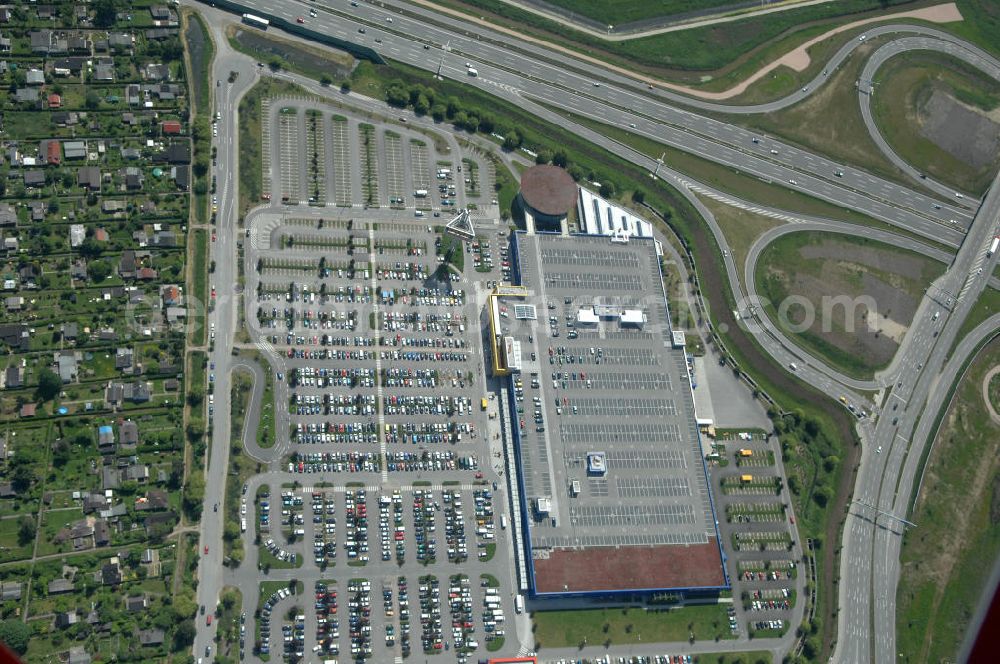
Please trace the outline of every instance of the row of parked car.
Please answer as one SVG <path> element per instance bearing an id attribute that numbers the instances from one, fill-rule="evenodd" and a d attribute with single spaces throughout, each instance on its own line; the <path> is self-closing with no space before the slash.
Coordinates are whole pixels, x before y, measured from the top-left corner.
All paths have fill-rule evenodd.
<path id="1" fill-rule="evenodd" d="M 272 612 L 280 601 L 294 594 L 294 590 L 290 588 L 281 588 L 273 593 L 265 601 L 261 610 L 260 619 L 260 644 L 258 650 L 258 654 L 263 655 L 269 655 L 271 650 L 270 636 L 271 618 Z"/>

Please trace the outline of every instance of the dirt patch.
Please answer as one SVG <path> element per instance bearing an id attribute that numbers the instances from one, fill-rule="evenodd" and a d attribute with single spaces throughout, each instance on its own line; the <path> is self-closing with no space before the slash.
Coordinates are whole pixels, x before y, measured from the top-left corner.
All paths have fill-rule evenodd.
<path id="1" fill-rule="evenodd" d="M 232 36 L 243 47 L 259 53 L 278 56 L 294 66 L 309 71 L 324 71 L 336 80 L 350 75 L 355 63 L 354 59 L 350 54 L 332 49 L 318 49 L 310 46 L 268 36 L 256 30 L 245 30 L 237 28 Z"/>
<path id="2" fill-rule="evenodd" d="M 894 329 L 900 324 L 887 313 L 900 308 L 896 290 L 866 273 L 860 275 L 862 294 L 871 297 L 855 298 L 858 288 L 846 280 L 839 265 L 828 262 L 819 275 L 797 274 L 790 282 L 789 293 L 806 297 L 815 305 L 816 318 L 806 333 L 848 354 L 866 358 L 866 364 L 882 366 L 890 362 L 899 344 L 890 336 L 882 333 L 882 319 L 889 320 Z M 791 323 L 798 324 L 803 322 L 804 310 L 800 307 L 792 307 L 787 314 Z M 877 291 L 897 300 L 895 307 L 873 293 Z M 909 308 L 911 318 L 916 304 L 912 304 Z M 868 324 L 873 321 L 880 323 L 874 328 Z"/>
<path id="3" fill-rule="evenodd" d="M 993 121 L 983 113 L 974 110 L 960 103 L 949 94 L 936 88 L 919 110 L 918 124 L 920 134 L 954 157 L 976 169 L 980 169 L 991 165 L 1000 151 L 1000 125 Z"/>
<path id="4" fill-rule="evenodd" d="M 799 254 L 806 259 L 828 259 L 838 261 L 844 260 L 845 255 L 850 255 L 850 262 L 899 275 L 911 279 L 923 279 L 926 262 L 917 256 L 895 253 L 887 253 L 876 248 L 853 245 L 847 246 L 843 243 L 834 241 L 825 241 L 820 243 L 808 245 L 799 249 Z"/>

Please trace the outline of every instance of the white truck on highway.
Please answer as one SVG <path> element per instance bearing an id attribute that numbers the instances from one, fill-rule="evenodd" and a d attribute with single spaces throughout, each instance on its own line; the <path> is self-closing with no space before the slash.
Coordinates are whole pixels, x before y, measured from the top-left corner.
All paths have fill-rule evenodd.
<path id="1" fill-rule="evenodd" d="M 468 75 L 472 77 L 476 77 L 478 76 L 478 72 L 476 68 L 469 66 L 467 70 Z"/>
<path id="2" fill-rule="evenodd" d="M 992 240 L 989 248 L 987 252 L 987 257 L 991 257 L 997 250 L 1000 245 L 1000 236 L 995 236 Z"/>

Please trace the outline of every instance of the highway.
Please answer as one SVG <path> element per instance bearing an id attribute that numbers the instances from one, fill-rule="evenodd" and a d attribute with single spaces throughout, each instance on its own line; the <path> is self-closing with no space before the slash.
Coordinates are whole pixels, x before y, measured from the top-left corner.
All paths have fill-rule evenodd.
<path id="1" fill-rule="evenodd" d="M 305 3 L 252 0 L 245 4 L 250 12 L 293 20 L 313 6 L 326 9 L 306 27 L 370 45 L 375 36 L 383 39 L 385 56 L 468 83 L 515 102 L 525 109 L 560 124 L 650 171 L 658 167 L 654 160 L 571 122 L 532 99 L 621 126 L 636 124 L 635 131 L 696 154 L 888 222 L 960 249 L 947 273 L 930 288 L 890 369 L 877 376 L 885 410 L 858 425 L 865 448 L 855 490 L 856 505 L 845 529 L 842 554 L 836 662 L 893 661 L 895 650 L 895 592 L 899 571 L 900 526 L 886 517 L 877 517 L 865 504 L 904 517 L 922 449 L 929 442 L 930 424 L 962 359 L 974 346 L 967 338 L 945 365 L 946 356 L 968 312 L 991 275 L 997 257 L 985 258 L 985 246 L 996 231 L 1000 209 L 1000 186 L 995 182 L 981 207 L 968 196 L 959 197 L 934 182 L 918 181 L 937 195 L 913 190 L 767 138 L 756 144 L 752 132 L 663 103 L 670 93 L 639 91 L 635 83 L 609 84 L 615 75 L 580 75 L 594 66 L 573 61 L 571 68 L 558 63 L 571 59 L 530 44 L 514 43 L 481 27 L 406 5 L 405 14 L 365 4 L 353 9 L 347 2 Z M 756 331 L 766 350 L 785 366 L 794 356 L 802 360 L 801 377 L 835 397 L 853 385 L 780 337 Z M 212 570 L 221 570 L 221 519 L 207 508 L 202 524 L 203 542 L 211 547 L 199 571 L 199 603 L 213 608 L 220 584 Z M 220 501 L 228 451 L 228 418 L 217 417 L 210 457 L 206 507 Z M 228 334 L 212 351 L 218 377 L 228 375 L 231 335 L 235 327 L 235 300 L 226 303 L 223 293 L 210 319 Z M 257 73 L 243 70 L 235 86 L 226 86 L 225 77 L 233 67 L 219 58 L 215 65 L 223 90 L 216 89 L 228 126 L 235 127 L 235 101 Z M 722 237 L 716 224 L 692 192 L 706 187 L 671 169 L 659 167 L 658 175 L 681 191 L 708 220 L 714 235 Z M 949 49 L 941 44 L 961 42 L 950 36 L 943 39 L 932 29 L 913 26 L 885 26 L 865 33 L 920 32 L 927 41 L 903 42 L 917 48 Z M 232 169 L 225 169 L 226 179 L 220 182 L 220 220 L 232 220 L 236 196 Z M 220 130 L 220 160 L 236 163 L 233 136 Z M 229 378 L 216 382 L 216 410 L 228 413 Z M 214 279 L 219 283 L 235 283 L 232 265 L 222 261 Z M 856 47 L 853 40 L 836 54 L 825 72 L 831 71 Z M 726 264 L 729 281 L 739 291 L 739 271 L 729 254 Z M 200 657 L 211 631 L 200 626 L 194 653 Z M 976 330 L 982 339 L 1000 322 L 996 316 Z M 226 233 L 220 233 L 219 255 L 234 255 L 235 246 L 224 245 Z M 481 72 L 475 79 L 466 75 L 464 62 L 472 62 Z M 817 81 L 798 94 L 806 95 L 823 81 Z M 882 61 L 898 52 L 886 49 Z M 687 106 L 703 105 L 684 97 Z M 789 105 L 798 98 L 774 102 Z M 727 112 L 747 112 L 727 106 Z M 359 35 L 359 27 L 373 28 Z"/>
<path id="2" fill-rule="evenodd" d="M 863 119 L 871 136 L 881 151 L 895 166 L 943 197 L 953 195 L 954 189 L 936 181 L 912 166 L 896 153 L 881 134 L 872 115 L 871 100 L 876 93 L 874 81 L 877 71 L 891 58 L 918 50 L 941 52 L 963 61 L 982 71 L 996 80 L 1000 80 L 1000 67 L 994 59 L 980 50 L 951 40 L 943 40 L 938 37 L 901 37 L 882 46 L 872 54 L 866 62 L 861 74 L 858 87 L 858 99 Z"/>
<path id="3" fill-rule="evenodd" d="M 942 200 L 852 168 L 842 179 L 834 174 L 845 168 L 842 164 L 771 139 L 753 144 L 754 132 L 665 103 L 636 90 L 634 82 L 627 87 L 607 84 L 564 65 L 569 57 L 500 36 L 478 25 L 435 14 L 433 23 L 422 13 L 429 11 L 407 4 L 405 12 L 393 11 L 394 5 L 381 7 L 365 3 L 353 8 L 345 1 L 319 3 L 277 2 L 273 0 L 246 0 L 242 4 L 255 14 L 279 17 L 294 24 L 298 16 L 306 17 L 306 28 L 376 48 L 385 57 L 431 71 L 476 86 L 529 108 L 526 102 L 533 99 L 623 127 L 646 118 L 654 124 L 657 140 L 678 148 L 891 223 L 957 243 L 961 241 L 961 229 L 971 218 L 975 202 L 963 199 Z M 474 78 L 466 74 L 465 62 L 476 66 L 480 75 Z M 310 6 L 319 9 L 317 18 L 307 17 Z M 957 219 L 959 228 L 950 228 L 949 219 Z"/>

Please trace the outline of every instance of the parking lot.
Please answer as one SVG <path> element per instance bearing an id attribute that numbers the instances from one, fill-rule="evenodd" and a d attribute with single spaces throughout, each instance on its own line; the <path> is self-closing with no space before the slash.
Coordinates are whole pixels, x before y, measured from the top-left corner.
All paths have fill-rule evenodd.
<path id="1" fill-rule="evenodd" d="M 441 142 L 407 125 L 377 123 L 330 107 L 311 112 L 299 102 L 271 109 L 271 184 L 287 198 L 254 215 L 246 235 L 243 305 L 252 342 L 268 356 L 275 380 L 287 397 L 288 431 L 277 431 L 274 465 L 251 483 L 246 534 L 251 557 L 270 581 L 300 581 L 302 588 L 275 599 L 269 611 L 250 618 L 260 653 L 293 661 L 348 657 L 378 662 L 441 651 L 461 662 L 516 653 L 520 648 L 506 621 L 518 620 L 507 479 L 503 474 L 496 395 L 487 390 L 481 313 L 490 288 L 515 276 L 509 237 L 497 220 L 477 218 L 476 240 L 463 243 L 442 232 L 451 212 L 472 202 L 487 208 L 493 180 L 492 164 L 480 154 L 441 153 Z M 690 551 L 716 548 L 697 445 L 690 445 L 688 371 L 683 353 L 663 353 L 665 305 L 643 294 L 659 276 L 654 262 L 598 240 L 571 247 L 546 239 L 536 247 L 545 274 L 530 275 L 541 294 L 531 326 L 513 328 L 523 344 L 524 370 L 510 393 L 519 430 L 528 499 L 549 495 L 559 523 L 533 515 L 532 546 L 646 547 Z M 733 632 L 767 636 L 787 630 L 799 578 L 772 452 L 764 439 L 736 443 L 754 450 L 750 457 L 729 448 L 730 465 L 710 468 L 715 510 L 734 583 Z M 642 309 L 647 329 L 594 325 L 578 318 L 582 308 Z M 716 569 L 674 556 L 671 563 L 704 572 L 706 586 L 716 582 Z M 588 455 L 599 451 L 612 477 L 587 472 Z M 500 316 L 501 326 L 520 317 L 512 300 Z M 581 293 L 610 293 L 601 300 L 583 301 Z"/>
<path id="2" fill-rule="evenodd" d="M 288 600 L 292 593 L 274 589 L 257 620 L 261 654 L 283 654 L 288 660 L 316 655 L 333 656 L 350 652 L 353 659 L 408 655 L 414 648 L 429 653 L 454 650 L 459 661 L 485 644 L 506 636 L 505 620 L 512 610 L 512 601 L 497 583 L 497 565 L 491 564 L 498 551 L 496 541 L 504 527 L 496 519 L 495 504 L 496 490 L 487 485 L 435 489 L 416 487 L 389 490 L 343 487 L 306 490 L 259 491 L 256 499 L 257 527 L 263 546 L 279 560 L 288 560 L 293 575 L 313 589 L 313 594 Z M 373 596 L 381 595 L 381 607 L 373 607 Z M 418 587 L 414 600 L 409 599 L 412 586 Z M 308 551 L 311 542 L 311 553 L 300 555 L 289 550 Z M 346 605 L 338 609 L 338 597 Z"/>
<path id="3" fill-rule="evenodd" d="M 732 432 L 717 438 L 716 453 L 729 462 L 724 467 L 716 459 L 709 467 L 719 518 L 719 526 L 730 562 L 734 598 L 738 598 L 739 625 L 734 616 L 733 628 L 760 638 L 782 634 L 789 628 L 793 605 L 798 601 L 796 588 L 802 587 L 798 578 L 801 571 L 796 554 L 794 518 L 788 510 L 788 496 L 777 470 L 775 443 L 758 432 Z"/>
<path id="4" fill-rule="evenodd" d="M 503 264 L 476 270 L 473 247 L 442 234 L 448 208 L 458 206 L 465 193 L 455 178 L 467 162 L 459 154 L 439 155 L 437 142 L 403 128 L 377 125 L 335 112 L 284 105 L 273 113 L 277 178 L 285 201 L 258 215 L 247 232 L 244 303 L 252 340 L 269 356 L 274 378 L 287 396 L 289 431 L 277 431 L 275 467 L 250 481 L 242 508 L 251 555 L 268 579 L 300 581 L 298 593 L 267 586 L 261 613 L 250 620 L 260 637 L 246 655 L 312 661 L 333 657 L 387 661 L 422 651 L 451 653 L 460 663 L 484 654 L 488 643 L 498 652 L 516 652 L 518 643 L 503 644 L 506 617 L 515 613 L 505 480 L 499 476 L 497 425 L 482 406 L 487 394 L 479 327 L 480 290 L 497 281 L 510 266 L 494 235 L 491 259 L 503 254 Z M 294 159 L 296 126 L 303 137 L 304 168 Z M 312 170 L 312 155 L 324 155 L 324 165 Z"/>

